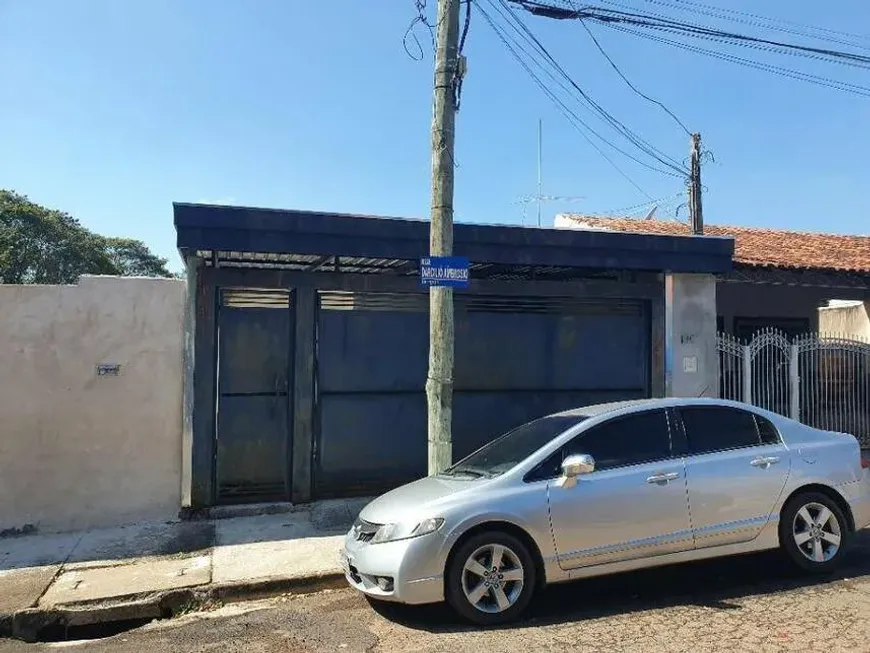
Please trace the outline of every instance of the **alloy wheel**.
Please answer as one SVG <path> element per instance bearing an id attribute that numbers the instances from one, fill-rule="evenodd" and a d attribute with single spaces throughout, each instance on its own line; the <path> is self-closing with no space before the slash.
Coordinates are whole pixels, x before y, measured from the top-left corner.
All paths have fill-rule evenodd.
<path id="1" fill-rule="evenodd" d="M 842 536 L 841 527 L 837 515 L 827 507 L 819 503 L 811 502 L 801 507 L 795 515 L 792 526 L 792 533 L 798 549 L 807 559 L 815 563 L 824 563 L 834 558 L 840 548 Z"/>
<path id="2" fill-rule="evenodd" d="M 479 611 L 490 614 L 501 613 L 513 606 L 521 596 L 525 577 L 523 566 L 518 555 L 508 547 L 498 544 L 488 544 L 478 548 L 467 558 L 462 571 L 462 589 L 467 601 Z"/>

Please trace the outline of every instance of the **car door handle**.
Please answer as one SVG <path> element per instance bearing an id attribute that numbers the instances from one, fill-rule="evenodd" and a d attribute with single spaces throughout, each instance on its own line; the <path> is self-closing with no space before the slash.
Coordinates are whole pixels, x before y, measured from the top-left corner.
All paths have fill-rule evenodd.
<path id="1" fill-rule="evenodd" d="M 772 465 L 780 462 L 780 458 L 775 456 L 762 456 L 756 458 L 752 460 L 750 464 L 753 466 L 766 468 Z"/>
<path id="2" fill-rule="evenodd" d="M 665 484 L 680 477 L 680 474 L 676 472 L 672 472 L 670 473 L 665 473 L 655 474 L 647 478 L 647 483 L 652 484 Z"/>

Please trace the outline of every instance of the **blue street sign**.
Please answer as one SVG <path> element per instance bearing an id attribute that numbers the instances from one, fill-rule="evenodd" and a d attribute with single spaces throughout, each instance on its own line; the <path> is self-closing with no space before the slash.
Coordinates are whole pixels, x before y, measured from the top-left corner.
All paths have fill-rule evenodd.
<path id="1" fill-rule="evenodd" d="M 459 288 L 467 288 L 469 283 L 469 260 L 464 257 L 430 257 L 421 259 L 421 285 L 429 287 L 436 286 Z"/>

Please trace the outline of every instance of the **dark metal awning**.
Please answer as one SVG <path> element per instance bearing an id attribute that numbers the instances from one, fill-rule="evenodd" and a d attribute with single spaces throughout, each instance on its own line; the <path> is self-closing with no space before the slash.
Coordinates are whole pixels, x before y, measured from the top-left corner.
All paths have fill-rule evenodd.
<path id="1" fill-rule="evenodd" d="M 428 255 L 428 221 L 327 213 L 175 203 L 173 212 L 179 250 L 185 259 L 195 256 L 205 259 L 207 265 L 248 268 L 404 275 L 417 275 L 419 259 Z M 610 232 L 467 224 L 454 226 L 454 254 L 469 258 L 474 278 L 564 278 L 610 276 L 616 271 L 657 271 L 723 273 L 732 270 L 733 240 L 729 238 L 686 236 L 657 236 Z"/>

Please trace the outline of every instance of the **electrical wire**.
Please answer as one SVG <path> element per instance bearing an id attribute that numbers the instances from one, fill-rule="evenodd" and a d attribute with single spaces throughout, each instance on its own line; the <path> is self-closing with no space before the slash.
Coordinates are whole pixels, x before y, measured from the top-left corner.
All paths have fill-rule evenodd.
<path id="1" fill-rule="evenodd" d="M 870 42 L 870 36 L 850 32 L 803 24 L 783 19 L 765 16 L 758 14 L 686 0 L 672 0 L 673 4 L 658 0 L 645 0 L 650 3 L 676 8 L 680 10 L 718 18 L 735 22 L 801 36 L 834 42 L 844 45 L 866 49 L 870 46 L 863 46 L 853 42 L 845 40 L 840 37 L 861 41 Z M 813 31 L 830 36 L 823 36 L 812 33 Z"/>
<path id="2" fill-rule="evenodd" d="M 817 40 L 866 50 L 870 50 L 870 46 L 858 43 L 834 36 L 813 33 L 811 26 L 800 26 L 800 28 L 777 25 L 775 19 L 761 18 L 744 18 L 728 15 L 727 10 L 710 6 L 696 7 L 674 3 L 681 1 L 670 2 L 663 0 L 645 0 L 647 3 L 669 8 L 679 11 L 744 25 L 758 29 L 769 30 Z M 598 0 L 606 4 L 623 7 L 633 11 L 634 7 L 606 0 Z"/>
<path id="3" fill-rule="evenodd" d="M 684 168 L 674 159 L 663 153 L 618 120 L 590 97 L 573 79 L 553 57 L 525 24 L 512 10 L 505 0 L 498 0 L 509 16 L 502 13 L 503 17 L 513 22 L 514 29 L 520 28 L 534 48 L 543 55 L 558 72 L 580 95 L 585 102 L 607 123 L 640 150 L 663 165 L 670 168 L 680 174 L 685 174 Z"/>
<path id="4" fill-rule="evenodd" d="M 604 23 L 618 23 L 640 27 L 672 31 L 688 36 L 717 37 L 734 45 L 759 44 L 787 50 L 793 53 L 810 54 L 830 62 L 866 67 L 870 62 L 870 56 L 849 52 L 792 43 L 727 31 L 678 20 L 659 14 L 637 11 L 633 8 L 610 0 L 602 0 L 608 4 L 625 7 L 625 11 L 592 6 L 588 6 L 577 9 L 567 9 L 562 5 L 555 5 L 535 0 L 506 0 L 525 9 L 534 14 L 563 19 L 592 20 Z"/>
<path id="5" fill-rule="evenodd" d="M 664 15 L 651 13 L 641 13 L 611 9 L 588 8 L 579 12 L 577 18 L 581 20 L 593 20 L 603 23 L 617 23 L 671 32 L 693 37 L 717 38 L 732 45 L 748 47 L 754 44 L 772 47 L 781 51 L 822 60 L 829 62 L 865 68 L 870 64 L 870 55 L 866 55 L 781 41 L 721 30 L 694 23 L 674 20 Z M 606 0 L 610 4 L 618 5 L 619 3 Z"/>
<path id="6" fill-rule="evenodd" d="M 526 46 L 496 28 L 498 34 L 513 42 L 513 46 L 506 44 L 510 51 L 536 82 L 566 117 L 572 123 L 580 130 L 584 129 L 610 148 L 644 167 L 658 173 L 683 178 L 687 174 L 687 170 L 668 170 L 659 168 L 640 159 L 621 148 L 601 135 L 573 111 L 530 69 L 528 64 L 516 50 L 519 50 L 538 68 L 566 93 L 570 96 L 574 96 L 574 89 L 566 84 L 563 79 L 559 77 L 538 59 L 535 52 L 530 52 Z M 588 111 L 592 111 L 586 105 L 581 104 Z M 483 12 L 482 8 L 478 7 L 479 11 Z M 511 25 L 515 30 L 515 26 Z"/>
<path id="7" fill-rule="evenodd" d="M 418 24 L 422 24 L 428 29 L 430 37 L 432 50 L 435 51 L 435 37 L 434 30 L 426 15 L 426 6 L 427 0 L 415 0 L 415 7 L 417 14 L 411 21 L 402 39 L 402 43 L 406 53 L 410 58 L 416 61 L 422 61 L 425 55 L 423 47 L 415 33 L 415 29 Z M 420 54 L 416 55 L 409 49 L 408 40 L 409 36 L 413 38 L 415 44 Z"/>
<path id="8" fill-rule="evenodd" d="M 870 97 L 870 88 L 804 72 L 740 57 L 732 54 L 720 52 L 646 33 L 641 31 L 619 26 L 612 26 L 612 29 L 634 36 L 706 56 L 785 77 L 865 97 Z"/>
<path id="9" fill-rule="evenodd" d="M 515 13 L 508 5 L 507 0 L 497 0 L 501 7 L 496 4 L 496 0 L 487 0 L 490 4 L 514 30 L 518 32 L 538 53 L 546 59 L 553 68 L 574 90 L 591 109 L 603 120 L 641 151 L 679 176 L 686 176 L 687 170 L 679 162 L 665 154 L 628 128 L 588 95 L 574 80 L 555 59 L 535 35 Z"/>
<path id="10" fill-rule="evenodd" d="M 683 198 L 684 194 L 682 191 L 677 194 L 656 199 L 652 199 L 646 202 L 637 204 L 631 206 L 600 212 L 605 215 L 628 217 L 649 209 L 653 206 L 659 208 L 673 204 L 675 200 Z"/>
<path id="11" fill-rule="evenodd" d="M 581 21 L 581 24 L 584 28 L 597 48 L 617 73 L 628 86 L 632 90 L 640 97 L 658 106 L 672 118 L 683 130 L 687 135 L 691 135 L 690 131 L 682 121 L 666 106 L 661 102 L 641 92 L 623 73 L 610 56 L 606 52 L 585 22 Z"/>
<path id="12" fill-rule="evenodd" d="M 599 155 L 621 176 L 627 181 L 639 192 L 646 197 L 652 199 L 650 195 L 612 160 L 592 139 L 586 132 L 590 132 L 621 153 L 642 165 L 647 165 L 621 150 L 602 137 L 565 104 L 540 78 L 523 58 L 512 44 L 509 35 L 496 22 L 483 7 L 478 4 L 478 9 L 485 21 L 489 24 L 493 31 L 509 52 L 550 100 L 556 105 L 558 109 L 568 121 Z M 663 174 L 669 175 L 674 174 L 666 171 L 655 170 Z"/>
<path id="13" fill-rule="evenodd" d="M 464 76 L 459 68 L 465 45 L 466 40 L 470 26 L 472 0 L 464 0 L 466 7 L 465 19 L 457 51 L 457 71 L 454 77 L 453 102 L 456 111 L 460 111 L 462 88 Z"/>

